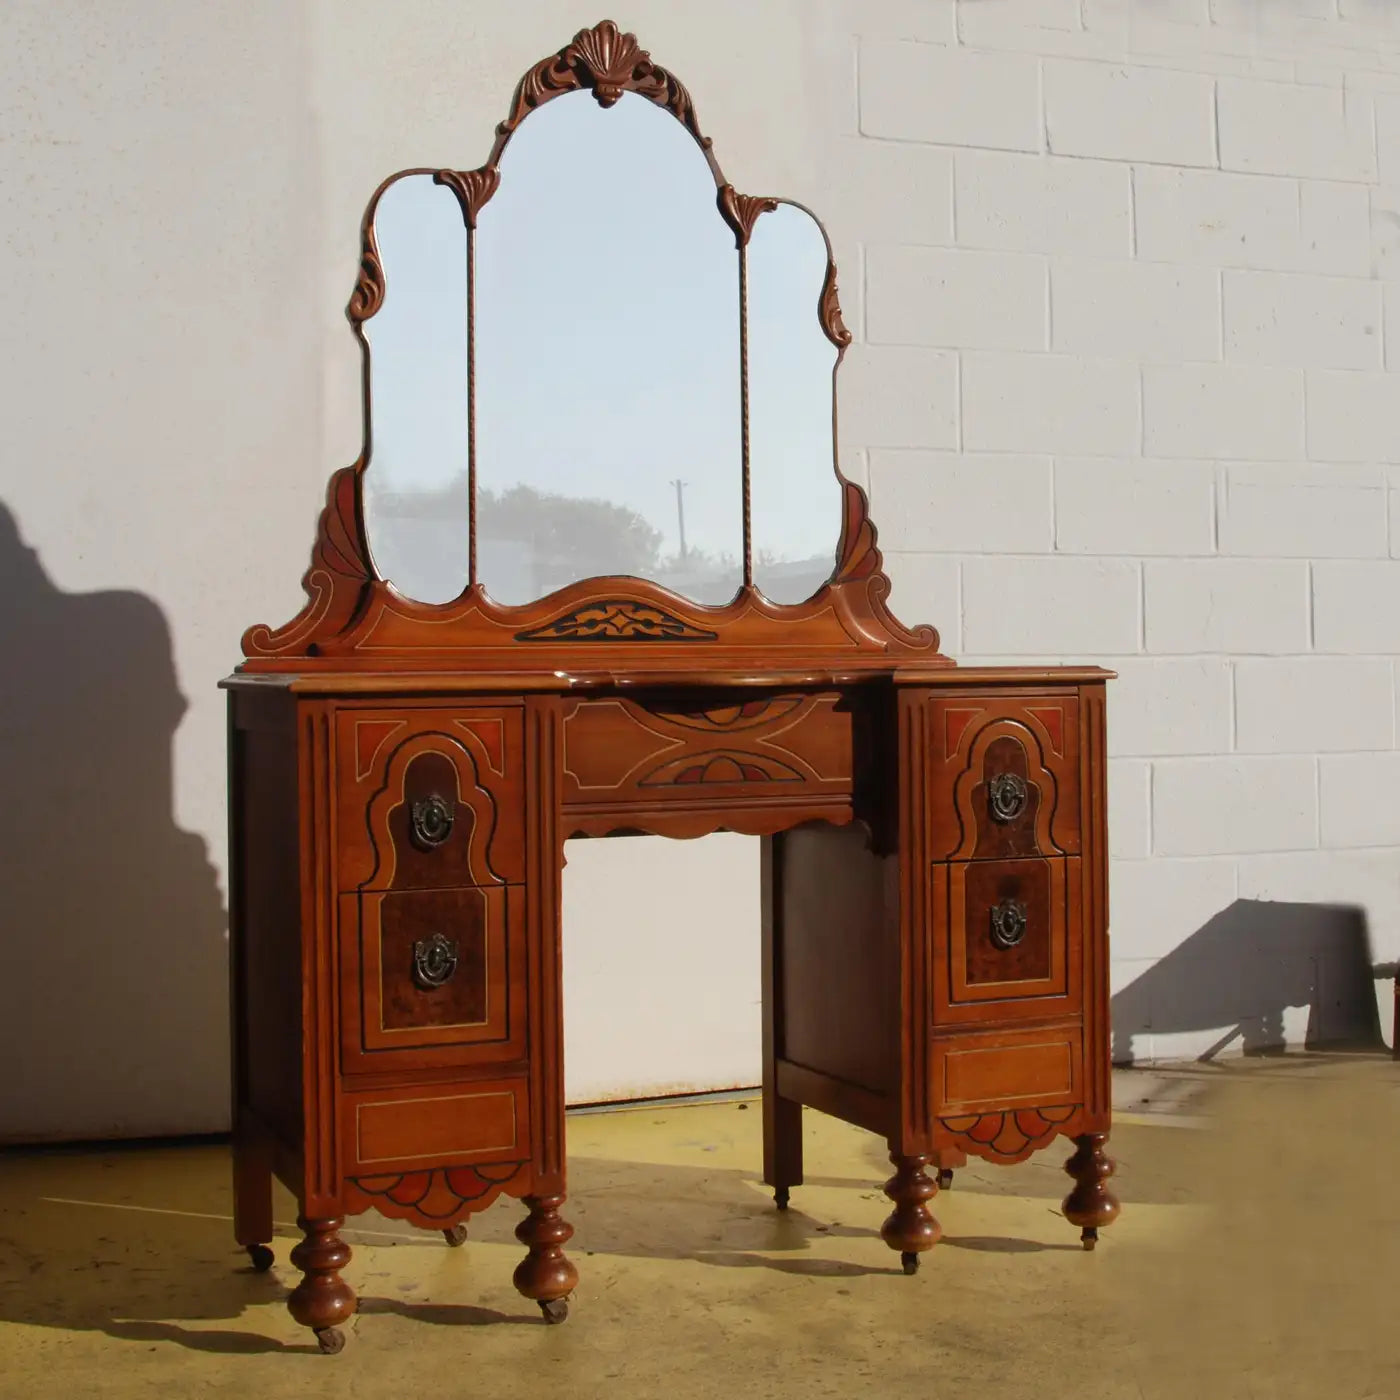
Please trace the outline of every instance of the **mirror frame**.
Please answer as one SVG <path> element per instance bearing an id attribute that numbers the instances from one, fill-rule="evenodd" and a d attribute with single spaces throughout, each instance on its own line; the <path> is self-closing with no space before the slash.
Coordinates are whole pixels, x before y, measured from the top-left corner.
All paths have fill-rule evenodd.
<path id="1" fill-rule="evenodd" d="M 833 370 L 832 468 L 841 489 L 842 519 L 832 574 L 812 597 L 798 604 L 772 604 L 753 585 L 748 412 L 746 247 L 757 219 L 786 200 L 739 194 L 724 177 L 686 88 L 612 21 L 606 19 L 532 67 L 520 80 L 485 165 L 473 170 L 414 168 L 394 173 L 375 190 L 362 221 L 360 269 L 346 312 L 362 352 L 363 451 L 355 463 L 332 474 L 303 588 L 309 601 L 297 616 L 279 629 L 254 625 L 243 635 L 244 671 L 484 671 L 554 675 L 597 669 L 642 674 L 727 669 L 756 673 L 888 669 L 891 660 L 947 666 L 934 627 L 904 628 L 885 606 L 890 591 L 864 489 L 844 476 L 837 458 L 835 376 L 852 336 L 843 324 L 829 236 L 809 208 L 827 243 L 827 270 L 819 301 L 819 323 L 838 352 Z M 476 217 L 500 185 L 499 161 L 513 133 L 536 108 L 556 97 L 584 89 L 606 108 L 631 91 L 671 113 L 700 145 L 715 180 L 717 205 L 735 236 L 739 259 L 744 582 L 732 602 L 718 607 L 695 603 L 650 580 L 624 576 L 587 578 L 523 605 L 500 605 L 486 595 L 478 580 L 476 552 L 475 357 L 472 295 Z M 363 326 L 383 305 L 387 285 L 373 223 L 380 198 L 397 180 L 427 174 L 457 197 L 466 227 L 468 253 L 469 583 L 457 599 L 440 604 L 409 600 L 374 571 L 365 528 L 362 489 L 371 446 L 370 350 Z"/>

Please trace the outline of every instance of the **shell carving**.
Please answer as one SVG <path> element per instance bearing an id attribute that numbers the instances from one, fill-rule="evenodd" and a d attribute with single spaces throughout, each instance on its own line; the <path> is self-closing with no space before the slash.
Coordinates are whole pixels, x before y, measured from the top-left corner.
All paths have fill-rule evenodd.
<path id="1" fill-rule="evenodd" d="M 498 146 L 492 160 L 499 154 L 501 140 L 509 136 L 529 112 L 543 103 L 566 92 L 589 88 L 601 106 L 612 107 L 626 91 L 632 91 L 671 111 L 707 150 L 711 143 L 699 133 L 692 101 L 686 89 L 671 73 L 652 62 L 649 53 L 641 48 L 634 34 L 621 32 L 611 20 L 578 32 L 570 44 L 529 71 L 518 85 L 508 117 L 497 127 Z"/>
<path id="2" fill-rule="evenodd" d="M 775 211 L 779 201 L 775 198 L 750 196 L 737 193 L 732 185 L 724 184 L 719 188 L 717 198 L 721 213 L 735 233 L 737 246 L 744 247 L 750 240 L 754 226 L 761 213 Z"/>
<path id="3" fill-rule="evenodd" d="M 593 29 L 579 31 L 571 47 L 588 72 L 598 101 L 604 108 L 615 104 L 634 78 L 643 76 L 643 70 L 650 70 L 649 54 L 642 50 L 634 34 L 621 32 L 613 21 L 604 21 Z"/>
<path id="4" fill-rule="evenodd" d="M 447 187 L 458 199 L 466 226 L 475 229 L 479 211 L 496 191 L 500 183 L 500 172 L 495 166 L 489 165 L 480 169 L 468 171 L 440 170 L 433 175 L 434 183 Z"/>

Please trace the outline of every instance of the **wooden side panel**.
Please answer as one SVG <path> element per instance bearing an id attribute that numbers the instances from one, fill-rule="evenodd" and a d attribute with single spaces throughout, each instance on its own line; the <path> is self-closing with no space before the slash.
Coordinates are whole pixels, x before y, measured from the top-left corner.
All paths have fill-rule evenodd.
<path id="1" fill-rule="evenodd" d="M 528 799 L 526 814 L 527 879 L 530 896 L 527 907 L 526 931 L 531 1114 L 533 1153 L 530 1190 L 537 1194 L 562 1193 L 566 1185 L 565 1153 L 561 919 L 563 846 L 559 823 L 563 751 L 560 700 L 542 695 L 527 700 L 525 716 L 525 757 Z"/>
<path id="2" fill-rule="evenodd" d="M 300 912 L 301 938 L 301 998 L 304 1132 L 303 1145 L 303 1178 L 299 1195 L 303 1214 L 308 1218 L 332 1217 L 341 1211 L 343 1177 L 337 1128 L 340 1088 L 337 1071 L 338 997 L 338 951 L 335 908 L 334 879 L 337 842 L 332 705 L 322 701 L 299 701 L 297 710 L 299 822 L 302 869 Z"/>
<path id="3" fill-rule="evenodd" d="M 815 827 L 789 832 L 775 845 L 782 916 L 780 970 L 784 1016 L 778 1058 L 876 1093 L 893 1096 L 897 1092 L 899 1057 L 898 943 L 889 907 L 890 860 L 872 854 L 864 829 Z"/>
<path id="4" fill-rule="evenodd" d="M 1111 1117 L 1111 1025 L 1109 973 L 1110 944 L 1109 923 L 1109 862 L 1107 820 L 1106 684 L 1100 682 L 1083 686 L 1081 693 L 1081 750 L 1084 773 L 1083 792 L 1083 824 L 1087 838 L 1088 856 L 1085 875 L 1084 922 L 1085 961 L 1084 976 L 1087 1131 L 1108 1131 Z"/>
<path id="5" fill-rule="evenodd" d="M 302 1070 L 302 968 L 298 772 L 295 701 L 287 694 L 266 693 L 230 695 L 230 936 L 235 1122 L 240 1108 L 249 1110 L 287 1148 L 300 1153 L 303 1131 Z"/>

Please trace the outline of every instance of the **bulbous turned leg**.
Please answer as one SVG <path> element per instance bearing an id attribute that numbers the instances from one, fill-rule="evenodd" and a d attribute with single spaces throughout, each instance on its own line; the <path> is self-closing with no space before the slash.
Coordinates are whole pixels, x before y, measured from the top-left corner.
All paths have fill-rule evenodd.
<path id="1" fill-rule="evenodd" d="M 1075 1138 L 1076 1150 L 1066 1163 L 1064 1169 L 1075 1181 L 1075 1187 L 1062 1203 L 1063 1214 L 1070 1223 L 1081 1227 L 1081 1240 L 1085 1250 L 1092 1250 L 1097 1242 L 1099 1228 L 1109 1226 L 1120 1214 L 1120 1205 L 1107 1183 L 1117 1166 L 1104 1149 L 1108 1134 L 1092 1133 Z"/>
<path id="2" fill-rule="evenodd" d="M 288 1300 L 288 1309 L 295 1321 L 314 1330 L 322 1352 L 335 1353 L 343 1349 L 345 1337 L 339 1326 L 350 1318 L 356 1310 L 356 1295 L 339 1273 L 351 1259 L 351 1249 L 339 1238 L 338 1231 L 344 1222 L 342 1217 L 310 1220 L 299 1216 L 297 1223 L 305 1236 L 291 1251 L 291 1261 L 303 1275 Z"/>
<path id="3" fill-rule="evenodd" d="M 941 1226 L 925 1205 L 937 1194 L 938 1185 L 925 1171 L 931 1160 L 927 1155 L 904 1155 L 892 1151 L 890 1158 L 896 1169 L 895 1175 L 886 1182 L 884 1192 L 894 1203 L 894 1209 L 882 1226 L 881 1236 L 889 1247 L 900 1252 L 904 1272 L 910 1276 L 918 1270 L 920 1253 L 933 1247 L 941 1237 Z"/>
<path id="4" fill-rule="evenodd" d="M 576 1268 L 564 1254 L 563 1245 L 573 1236 L 573 1228 L 558 1213 L 565 1199 L 564 1194 L 524 1197 L 529 1214 L 516 1228 L 516 1238 L 528 1248 L 527 1257 L 517 1266 L 513 1277 L 514 1285 L 521 1294 L 538 1302 L 546 1323 L 562 1323 L 568 1316 L 568 1297 L 577 1285 L 578 1277 Z"/>

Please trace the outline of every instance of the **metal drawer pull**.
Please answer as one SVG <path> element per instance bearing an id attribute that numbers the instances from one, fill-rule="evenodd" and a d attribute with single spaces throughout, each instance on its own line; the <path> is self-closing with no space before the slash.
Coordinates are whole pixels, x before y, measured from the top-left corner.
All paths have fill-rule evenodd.
<path id="1" fill-rule="evenodd" d="M 428 939 L 416 941 L 414 945 L 414 979 L 420 986 L 428 989 L 440 987 L 450 980 L 456 971 L 458 960 L 458 944 L 439 933 L 434 933 Z"/>
<path id="2" fill-rule="evenodd" d="M 1017 818 L 1025 808 L 1028 792 L 1026 781 L 1015 773 L 1000 773 L 991 779 L 988 789 L 988 801 L 992 818 L 999 823 L 1007 823 Z"/>
<path id="3" fill-rule="evenodd" d="M 434 794 L 411 805 L 412 836 L 416 844 L 430 849 L 441 844 L 450 836 L 454 821 L 453 807 L 441 796 Z"/>
<path id="4" fill-rule="evenodd" d="M 1024 937 L 1027 930 L 1027 910 L 1025 904 L 1017 900 L 1004 899 L 990 910 L 991 940 L 998 948 L 1009 949 L 1017 945 Z"/>

